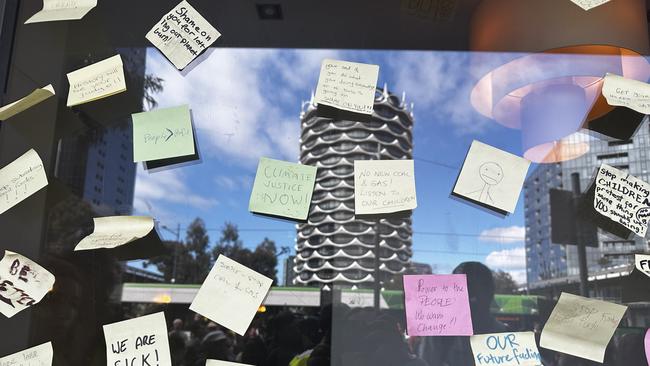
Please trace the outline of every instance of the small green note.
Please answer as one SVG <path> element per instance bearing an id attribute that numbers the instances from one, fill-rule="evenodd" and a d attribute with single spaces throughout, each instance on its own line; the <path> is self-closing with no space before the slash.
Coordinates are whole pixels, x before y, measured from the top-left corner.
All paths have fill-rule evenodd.
<path id="1" fill-rule="evenodd" d="M 183 106 L 154 110 L 154 111 L 138 113 L 132 115 L 133 127 L 133 140 L 134 162 L 147 161 L 191 155 L 195 153 L 193 133 L 189 108 L 188 104 Z"/>
<path id="2" fill-rule="evenodd" d="M 317 171 L 316 167 L 276 160 L 262 157 L 259 162 L 256 176 L 248 207 L 251 212 L 280 216 L 301 220 L 306 220 L 308 215 Z"/>

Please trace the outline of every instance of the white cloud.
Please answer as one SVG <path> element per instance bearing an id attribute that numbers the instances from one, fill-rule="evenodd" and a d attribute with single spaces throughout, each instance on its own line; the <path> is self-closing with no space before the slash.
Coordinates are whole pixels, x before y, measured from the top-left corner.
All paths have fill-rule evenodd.
<path id="1" fill-rule="evenodd" d="M 525 241 L 525 227 L 519 226 L 511 226 L 509 227 L 496 227 L 491 229 L 483 230 L 479 236 L 479 240 L 483 242 L 492 242 L 504 244 L 517 243 Z"/>
<path id="2" fill-rule="evenodd" d="M 519 248 L 500 250 L 502 251 L 494 251 L 488 254 L 485 260 L 486 265 L 492 269 L 513 270 L 518 270 L 525 269 L 526 264 L 525 253 L 525 247 L 519 247 Z"/>
<path id="3" fill-rule="evenodd" d="M 508 272 L 516 283 L 520 285 L 526 284 L 527 283 L 526 272 L 525 270 L 510 270 L 506 272 Z"/>
<path id="4" fill-rule="evenodd" d="M 251 177 L 243 175 L 241 176 L 228 176 L 220 175 L 215 178 L 215 183 L 221 188 L 228 191 L 233 191 L 242 189 L 249 190 L 252 186 L 253 180 Z"/>

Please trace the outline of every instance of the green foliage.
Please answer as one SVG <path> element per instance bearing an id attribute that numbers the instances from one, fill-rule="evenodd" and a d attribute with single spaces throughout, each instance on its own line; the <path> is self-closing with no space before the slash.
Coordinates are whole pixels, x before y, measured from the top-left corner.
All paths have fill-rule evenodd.
<path id="1" fill-rule="evenodd" d="M 495 288 L 495 294 L 516 294 L 518 287 L 517 283 L 515 282 L 510 274 L 501 270 L 493 271 L 493 276 Z"/>

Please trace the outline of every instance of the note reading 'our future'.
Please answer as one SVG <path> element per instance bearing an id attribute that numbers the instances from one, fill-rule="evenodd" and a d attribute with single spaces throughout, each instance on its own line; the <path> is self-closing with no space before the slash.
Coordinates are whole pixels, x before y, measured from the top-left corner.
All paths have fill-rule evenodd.
<path id="1" fill-rule="evenodd" d="M 409 336 L 454 336 L 472 335 L 473 331 L 467 286 L 466 274 L 453 274 L 449 275 L 403 275 L 405 303 L 405 308 L 407 323 L 407 332 Z"/>
<path id="2" fill-rule="evenodd" d="M 602 164 L 598 171 L 596 178 L 596 183 L 594 201 L 594 207 L 597 212 L 603 215 L 633 231 L 639 236 L 644 237 L 646 232 L 650 215 L 650 184 L 606 164 Z"/>
<path id="3" fill-rule="evenodd" d="M 354 182 L 355 214 L 373 214 L 388 213 L 411 210 L 417 207 L 416 192 L 413 160 L 354 160 Z"/>
<path id="4" fill-rule="evenodd" d="M 42 161 L 34 149 L 31 149 L 11 163 L 0 169 L 0 214 L 1 214 L 49 184 L 47 178 Z"/>
<path id="5" fill-rule="evenodd" d="M 51 84 L 41 88 L 35 89 L 32 93 L 16 101 L 2 107 L 0 107 L 0 120 L 5 120 L 47 99 L 56 94 Z"/>
<path id="6" fill-rule="evenodd" d="M 511 332 L 509 333 L 501 333 L 474 335 L 470 337 L 471 348 L 474 356 L 474 361 L 476 366 L 489 365 L 512 366 L 542 366 L 541 359 L 535 340 L 534 332 Z"/>
<path id="7" fill-rule="evenodd" d="M 156 313 L 103 326 L 106 345 L 107 365 L 116 366 L 154 366 L 172 366 L 171 361 L 166 322 L 164 312 Z"/>
<path id="8" fill-rule="evenodd" d="M 137 113 L 132 115 L 133 127 L 133 140 L 134 162 L 147 161 L 191 155 L 195 154 L 194 141 L 194 137 L 191 122 L 190 111 L 188 105 L 181 106 L 156 110 L 147 112 Z"/>
<path id="9" fill-rule="evenodd" d="M 602 90 L 602 94 L 606 99 L 608 104 L 614 106 L 623 106 L 644 114 L 650 114 L 650 84 L 636 80 L 626 78 L 613 74 L 608 74 L 605 76 Z"/>
<path id="10" fill-rule="evenodd" d="M 67 76 L 70 86 L 67 103 L 68 108 L 69 107 L 93 101 L 117 94 L 126 91 L 126 84 L 121 56 L 119 54 L 114 56 L 72 72 L 67 74 Z"/>
<path id="11" fill-rule="evenodd" d="M 317 169 L 316 167 L 277 160 L 262 157 L 259 162 L 249 204 L 249 210 L 252 212 L 279 216 L 302 220 L 307 219 L 315 182 Z"/>
<path id="12" fill-rule="evenodd" d="M 348 111 L 365 114 L 372 114 L 373 110 L 376 86 L 378 78 L 379 69 L 379 65 L 366 64 L 335 60 L 327 59 L 322 61 L 321 69 L 316 91 L 315 99 L 316 103 L 325 105 Z"/>
<path id="13" fill-rule="evenodd" d="M 39 302 L 53 286 L 56 278 L 44 268 L 28 258 L 20 254 L 5 250 L 4 256 L 0 262 L 0 312 L 7 317 L 11 317 L 21 311 Z"/>
<path id="14" fill-rule="evenodd" d="M 200 54 L 222 35 L 204 18 L 187 1 L 183 0 L 174 8 L 169 13 L 165 14 L 157 24 L 147 33 L 146 38 L 156 47 L 174 64 L 177 69 L 182 70 Z"/>
<path id="15" fill-rule="evenodd" d="M 102 248 L 114 248 L 131 242 L 141 238 L 149 234 L 154 227 L 154 223 L 153 218 L 145 216 L 111 216 L 109 217 L 93 218 L 94 224 L 94 232 L 81 240 L 75 248 L 75 251 L 99 249 Z"/>
<path id="16" fill-rule="evenodd" d="M 259 307 L 266 296 L 273 281 L 269 278 L 256 272 L 249 268 L 220 254 L 217 260 L 198 292 L 189 309 L 243 336 L 248 328 Z"/>
<path id="17" fill-rule="evenodd" d="M 605 350 L 627 308 L 621 305 L 583 297 L 563 292 L 560 296 L 559 300 L 552 312 L 541 334 L 540 346 L 549 349 L 603 363 Z"/>
<path id="18" fill-rule="evenodd" d="M 571 0 L 572 2 L 587 11 L 591 9 L 606 3 L 610 1 L 611 0 Z"/>
<path id="19" fill-rule="evenodd" d="M 53 349 L 51 341 L 37 346 L 29 348 L 19 352 L 0 358 L 0 366 L 51 366 L 53 358 Z"/>
<path id="20" fill-rule="evenodd" d="M 28 19 L 25 24 L 41 22 L 71 20 L 78 20 L 84 17 L 92 9 L 97 6 L 97 0 L 43 0 L 43 6 L 42 10 L 38 12 Z"/>

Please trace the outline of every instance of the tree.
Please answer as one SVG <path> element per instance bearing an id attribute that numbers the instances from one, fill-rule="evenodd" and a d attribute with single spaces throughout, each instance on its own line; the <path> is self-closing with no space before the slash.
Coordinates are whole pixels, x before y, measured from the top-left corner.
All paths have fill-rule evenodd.
<path id="1" fill-rule="evenodd" d="M 276 284 L 277 280 L 276 276 L 277 274 L 276 267 L 278 263 L 277 256 L 277 252 L 275 242 L 265 237 L 263 241 L 258 245 L 253 253 L 251 267 L 255 269 L 258 272 L 272 279 Z"/>
<path id="2" fill-rule="evenodd" d="M 493 276 L 495 288 L 495 294 L 514 294 L 517 292 L 518 286 L 509 273 L 501 270 L 493 271 Z"/>

